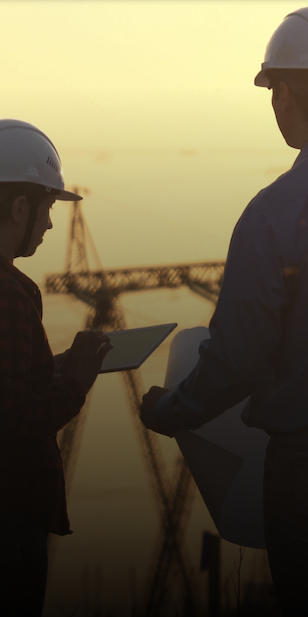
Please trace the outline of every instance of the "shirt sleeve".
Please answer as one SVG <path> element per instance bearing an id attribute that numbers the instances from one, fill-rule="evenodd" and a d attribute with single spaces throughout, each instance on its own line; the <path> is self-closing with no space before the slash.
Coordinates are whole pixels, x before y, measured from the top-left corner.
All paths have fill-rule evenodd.
<path id="1" fill-rule="evenodd" d="M 48 361 L 52 356 L 44 331 L 32 302 L 25 293 L 17 288 L 11 287 L 0 292 L 0 443 L 2 447 L 33 441 L 43 440 L 54 434 L 66 425 L 80 410 L 85 400 L 85 393 L 82 385 L 76 379 L 54 385 L 49 377 Z M 33 366 L 41 359 L 46 364 L 47 378 L 41 366 L 42 384 L 33 379 Z M 33 319 L 34 314 L 37 319 Z"/>
<path id="2" fill-rule="evenodd" d="M 281 247 L 270 223 L 264 215 L 253 208 L 248 207 L 237 224 L 232 237 L 221 290 L 215 312 L 209 327 L 211 338 L 202 342 L 199 349 L 199 360 L 195 368 L 173 393 L 164 395 L 156 404 L 153 411 L 152 426 L 153 430 L 171 436 L 183 429 L 196 429 L 219 415 L 271 380 L 282 339 L 282 319 L 288 300 L 284 277 L 284 260 Z"/>

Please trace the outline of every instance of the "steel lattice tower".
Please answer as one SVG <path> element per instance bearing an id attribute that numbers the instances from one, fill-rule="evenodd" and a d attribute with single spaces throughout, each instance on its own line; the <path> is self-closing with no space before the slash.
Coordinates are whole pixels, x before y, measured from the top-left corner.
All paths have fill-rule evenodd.
<path id="1" fill-rule="evenodd" d="M 160 539 L 149 574 L 143 600 L 141 617 L 155 617 L 168 615 L 168 600 L 174 579 L 178 580 L 182 595 L 183 616 L 199 617 L 201 609 L 198 585 L 188 552 L 184 548 L 184 536 L 192 504 L 195 485 L 184 459 L 180 454 L 177 460 L 173 479 L 170 482 L 157 435 L 145 428 L 139 418 L 140 405 L 144 388 L 142 382 L 140 372 L 136 370 L 122 373 L 125 384 L 134 423 L 149 472 L 159 509 L 161 521 L 161 530 Z M 66 271 L 62 274 L 49 275 L 45 282 L 46 293 L 69 294 L 85 303 L 88 308 L 86 328 L 101 328 L 105 331 L 126 329 L 125 315 L 120 302 L 121 293 L 186 286 L 198 294 L 215 303 L 218 297 L 224 270 L 224 262 L 212 262 L 152 267 L 145 267 L 90 271 L 86 251 L 86 226 L 82 213 L 80 202 L 73 202 L 73 209 L 69 240 Z M 68 491 L 70 486 L 86 417 L 84 410 L 60 432 L 58 439 L 62 455 Z M 76 186 L 73 191 L 78 192 Z"/>

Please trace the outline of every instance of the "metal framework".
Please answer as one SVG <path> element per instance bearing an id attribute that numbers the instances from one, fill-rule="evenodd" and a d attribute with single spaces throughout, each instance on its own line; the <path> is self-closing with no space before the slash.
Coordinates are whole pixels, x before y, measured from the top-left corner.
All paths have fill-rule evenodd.
<path id="1" fill-rule="evenodd" d="M 157 435 L 144 427 L 139 418 L 140 405 L 144 389 L 139 371 L 126 371 L 123 375 L 134 423 L 148 468 L 159 508 L 162 532 L 157 550 L 155 554 L 145 590 L 141 612 L 142 617 L 169 615 L 172 601 L 172 588 L 178 580 L 177 590 L 181 590 L 183 615 L 193 617 L 200 615 L 201 605 L 197 581 L 187 553 L 184 549 L 184 536 L 193 500 L 194 483 L 183 457 L 179 456 L 172 481 L 169 478 Z M 85 244 L 84 223 L 80 203 L 76 201 L 73 205 L 73 212 L 67 262 L 67 271 L 63 274 L 54 274 L 47 277 L 45 284 L 47 293 L 70 294 L 85 303 L 89 309 L 86 326 L 92 328 L 100 327 L 107 331 L 126 328 L 125 317 L 120 302 L 120 295 L 126 292 L 141 291 L 165 288 L 175 288 L 185 285 L 195 292 L 216 303 L 221 284 L 224 268 L 224 262 L 211 262 L 192 264 L 93 271 L 89 271 Z M 86 415 L 81 414 L 65 427 L 59 437 L 59 441 L 68 483 L 69 485 L 73 473 Z"/>
<path id="2" fill-rule="evenodd" d="M 46 290 L 50 293 L 60 293 L 65 294 L 72 293 L 85 302 L 96 307 L 103 297 L 116 297 L 122 293 L 160 289 L 164 287 L 175 288 L 185 285 L 197 293 L 215 302 L 219 294 L 224 268 L 224 262 L 206 262 L 191 264 L 126 268 L 107 270 L 91 271 L 83 270 L 76 273 L 69 269 L 66 273 L 50 275 L 46 281 Z"/>

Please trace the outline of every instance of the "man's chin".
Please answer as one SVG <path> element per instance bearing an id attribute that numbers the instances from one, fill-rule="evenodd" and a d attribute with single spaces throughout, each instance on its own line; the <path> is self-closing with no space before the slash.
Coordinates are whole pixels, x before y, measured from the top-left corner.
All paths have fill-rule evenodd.
<path id="1" fill-rule="evenodd" d="M 28 248 L 24 254 L 23 253 L 22 257 L 29 257 L 35 254 L 36 251 L 39 245 L 34 248 Z"/>

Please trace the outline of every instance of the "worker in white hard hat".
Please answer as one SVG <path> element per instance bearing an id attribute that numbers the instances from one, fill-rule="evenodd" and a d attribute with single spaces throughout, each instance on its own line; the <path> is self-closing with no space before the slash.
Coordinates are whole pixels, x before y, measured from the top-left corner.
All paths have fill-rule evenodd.
<path id="1" fill-rule="evenodd" d="M 41 295 L 37 285 L 12 264 L 17 256 L 32 256 L 40 244 L 46 231 L 52 228 L 50 209 L 56 200 L 80 200 L 80 196 L 65 190 L 59 155 L 49 138 L 33 125 L 16 120 L 0 120 L 0 613 L 3 617 L 40 616 L 43 609 L 47 571 L 47 537 L 50 532 L 61 535 L 71 533 L 66 507 L 65 488 L 61 458 L 56 439 L 56 433 L 78 414 L 84 403 L 86 395 L 94 383 L 105 356 L 112 347 L 107 336 L 99 330 L 78 332 L 71 348 L 60 356 L 53 358 L 42 323 L 42 310 Z M 55 365 L 60 376 L 54 380 Z"/>
<path id="2" fill-rule="evenodd" d="M 291 169 L 262 191 L 250 202 L 236 225 L 231 241 L 218 303 L 209 327 L 211 338 L 202 342 L 199 351 L 200 358 L 193 372 L 172 393 L 155 386 L 143 397 L 141 419 L 148 428 L 171 437 L 182 429 L 196 429 L 249 396 L 249 400 L 241 416 L 248 426 L 262 429 L 270 435 L 265 462 L 264 489 L 264 527 L 270 567 L 282 614 L 291 616 L 308 614 L 308 597 L 306 588 L 308 579 L 308 8 L 303 8 L 288 15 L 275 32 L 268 44 L 262 69 L 255 78 L 255 85 L 272 89 L 272 104 L 279 128 L 288 145 L 301 151 Z"/>

